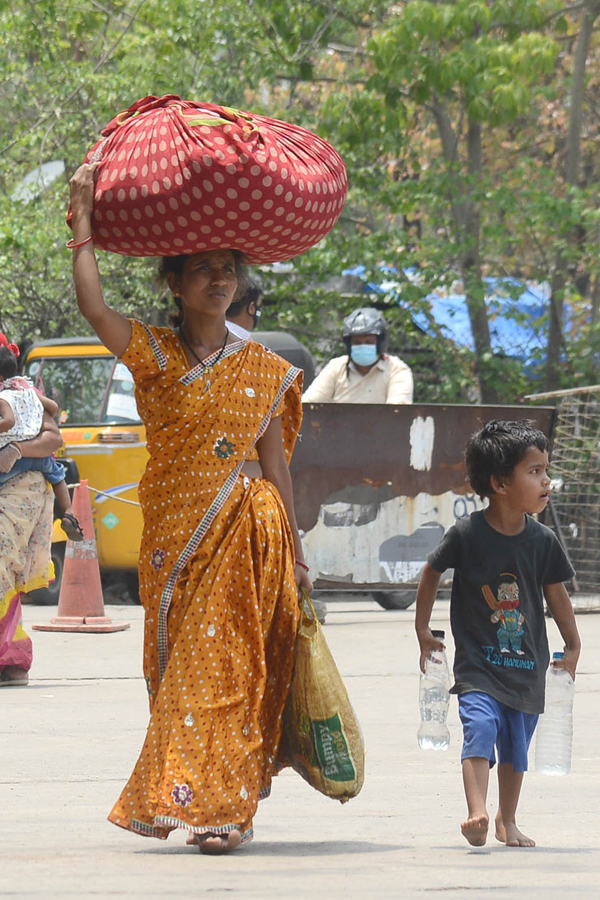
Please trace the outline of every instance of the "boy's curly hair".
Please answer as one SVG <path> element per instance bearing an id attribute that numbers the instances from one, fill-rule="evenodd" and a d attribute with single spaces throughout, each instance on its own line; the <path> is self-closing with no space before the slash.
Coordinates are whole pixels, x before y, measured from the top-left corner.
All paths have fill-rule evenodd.
<path id="1" fill-rule="evenodd" d="M 483 499 L 494 493 L 491 483 L 492 475 L 500 481 L 510 476 L 515 467 L 520 463 L 528 449 L 535 447 L 542 451 L 548 451 L 549 439 L 539 430 L 531 420 L 512 421 L 490 420 L 470 436 L 465 452 L 465 462 L 468 479 L 474 491 Z"/>

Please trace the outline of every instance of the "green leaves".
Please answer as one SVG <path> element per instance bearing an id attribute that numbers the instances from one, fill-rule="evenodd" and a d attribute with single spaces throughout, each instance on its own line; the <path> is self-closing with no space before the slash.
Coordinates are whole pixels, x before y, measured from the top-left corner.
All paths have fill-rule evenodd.
<path id="1" fill-rule="evenodd" d="M 472 397 L 478 376 L 502 382 L 508 399 L 516 399 L 525 382 L 522 370 L 487 347 L 481 351 L 476 375 L 474 353 L 453 343 L 431 318 L 428 295 L 435 289 L 452 292 L 463 275 L 473 314 L 482 310 L 484 275 L 509 275 L 537 282 L 550 281 L 556 253 L 568 261 L 567 304 L 576 310 L 564 336 L 574 364 L 565 362 L 565 380 L 592 369 L 600 339 L 589 297 L 600 274 L 600 212 L 597 201 L 598 168 L 594 153 L 600 131 L 593 104 L 583 104 L 587 143 L 580 186 L 566 191 L 562 174 L 572 62 L 570 43 L 556 37 L 578 38 L 579 10 L 563 11 L 557 0 L 414 0 L 393 6 L 381 0 L 219 0 L 109 0 L 97 4 L 74 0 L 25 0 L 0 4 L 0 119 L 2 126 L 0 173 L 0 271 L 3 283 L 2 326 L 13 333 L 44 337 L 73 334 L 84 329 L 74 305 L 64 219 L 68 202 L 67 177 L 26 206 L 10 202 L 13 190 L 26 173 L 44 161 L 63 160 L 70 175 L 109 118 L 143 94 L 175 93 L 286 118 L 315 129 L 334 144 L 346 161 L 350 182 L 349 202 L 335 231 L 315 249 L 294 261 L 294 270 L 284 276 L 262 271 L 270 303 L 265 325 L 293 330 L 322 359 L 340 351 L 339 328 L 343 315 L 364 302 L 379 305 L 390 320 L 393 349 L 418 368 L 417 399 L 452 401 Z M 106 298 L 121 310 L 165 322 L 170 301 L 154 287 L 151 262 L 100 254 Z M 339 287 L 342 269 L 362 262 L 372 283 L 382 282 L 381 264 L 396 267 L 399 292 L 368 294 Z M 600 79 L 595 43 L 588 91 L 594 95 Z"/>

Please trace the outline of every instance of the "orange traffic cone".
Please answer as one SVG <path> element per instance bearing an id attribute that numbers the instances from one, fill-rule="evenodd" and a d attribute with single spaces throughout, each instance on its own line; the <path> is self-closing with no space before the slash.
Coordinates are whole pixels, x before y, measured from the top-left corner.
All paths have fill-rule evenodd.
<path id="1" fill-rule="evenodd" d="M 64 566 L 57 613 L 48 624 L 35 624 L 31 627 L 35 630 L 46 631 L 100 633 L 121 631 L 130 627 L 128 622 L 113 623 L 105 614 L 101 581 L 89 493 L 88 480 L 84 480 L 74 489 L 73 502 L 73 511 L 83 529 L 84 539 L 78 542 L 67 540 L 66 544 Z"/>

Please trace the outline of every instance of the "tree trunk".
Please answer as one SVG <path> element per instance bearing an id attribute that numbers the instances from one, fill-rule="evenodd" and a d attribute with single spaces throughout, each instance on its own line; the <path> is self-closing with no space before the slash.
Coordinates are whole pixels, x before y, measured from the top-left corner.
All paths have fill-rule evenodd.
<path id="1" fill-rule="evenodd" d="M 452 212 L 461 247 L 460 266 L 470 323 L 475 347 L 476 367 L 482 403 L 498 403 L 499 392 L 494 385 L 489 363 L 492 354 L 488 319 L 485 301 L 485 286 L 481 277 L 480 244 L 481 217 L 478 203 L 472 199 L 472 185 L 480 180 L 482 164 L 481 135 L 481 123 L 469 120 L 467 135 L 467 171 L 468 177 L 466 181 L 457 174 L 455 180 L 455 195 L 452 201 Z M 440 136 L 444 157 L 449 166 L 456 166 L 458 141 L 449 118 L 441 104 L 435 104 L 433 109 Z"/>
<path id="2" fill-rule="evenodd" d="M 480 181 L 481 171 L 481 123 L 469 120 L 467 136 L 468 166 L 469 182 L 467 186 L 467 198 L 464 205 L 464 234 L 466 245 L 461 262 L 465 292 L 475 347 L 477 370 L 482 403 L 495 403 L 499 401 L 500 392 L 494 383 L 493 374 L 489 363 L 492 353 L 488 318 L 485 300 L 485 286 L 481 274 L 480 245 L 481 217 L 479 205 L 472 198 L 472 185 Z"/>
<path id="3" fill-rule="evenodd" d="M 600 14 L 600 0 L 589 0 L 585 4 L 582 13 L 581 27 L 576 51 L 570 99 L 567 150 L 565 169 L 565 181 L 568 186 L 576 186 L 579 179 L 582 111 L 585 88 L 585 80 L 587 60 L 594 23 Z M 568 281 L 568 252 L 557 254 L 552 275 L 546 375 L 545 384 L 546 390 L 556 390 L 560 384 L 560 359 L 564 341 L 562 328 L 565 288 Z M 574 243 L 575 235 L 571 235 L 570 242 Z"/>

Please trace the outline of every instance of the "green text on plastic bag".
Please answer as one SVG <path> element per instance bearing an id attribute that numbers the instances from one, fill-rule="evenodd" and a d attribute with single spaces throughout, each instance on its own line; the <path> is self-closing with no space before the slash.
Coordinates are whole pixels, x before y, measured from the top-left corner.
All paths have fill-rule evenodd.
<path id="1" fill-rule="evenodd" d="M 326 720 L 313 720 L 312 723 L 315 745 L 323 775 L 331 781 L 348 782 L 356 779 L 356 771 L 350 755 L 347 742 L 338 714 Z"/>

